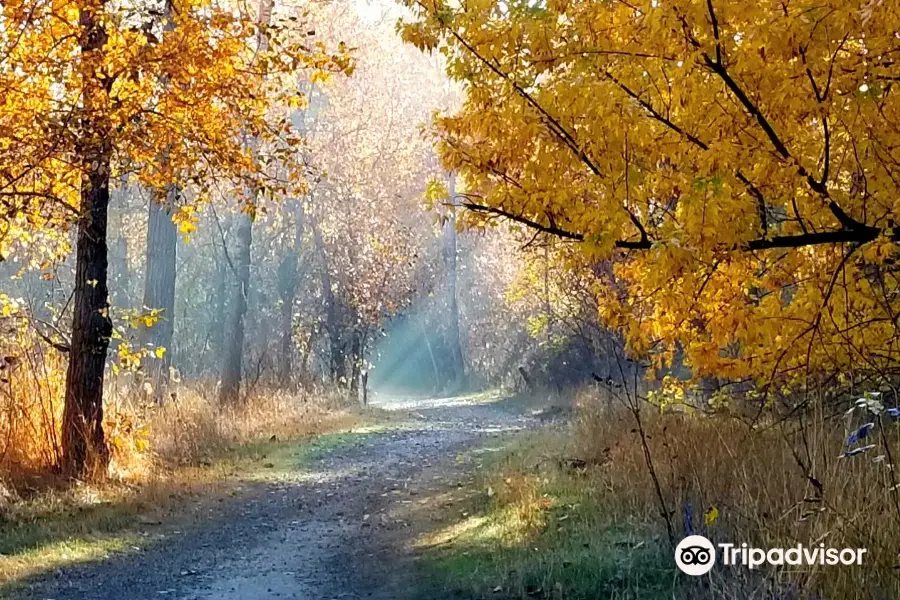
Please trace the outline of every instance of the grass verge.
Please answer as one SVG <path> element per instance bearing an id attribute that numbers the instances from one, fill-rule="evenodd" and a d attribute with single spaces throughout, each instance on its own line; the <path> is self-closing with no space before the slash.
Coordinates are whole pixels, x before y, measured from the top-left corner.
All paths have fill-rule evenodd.
<path id="1" fill-rule="evenodd" d="M 239 495 L 248 487 L 298 476 L 304 467 L 324 454 L 347 445 L 359 443 L 384 420 L 377 410 L 336 409 L 321 413 L 304 427 L 297 425 L 290 431 L 280 424 L 283 439 L 260 426 L 255 434 L 228 439 L 216 438 L 216 443 L 189 460 L 186 454 L 178 454 L 178 460 L 166 461 L 158 457 L 151 467 L 141 468 L 142 477 L 94 484 L 85 483 L 41 489 L 28 497 L 19 497 L 7 502 L 0 514 L 0 597 L 10 597 L 30 577 L 70 564 L 104 559 L 112 554 L 144 547 L 169 532 L 188 525 L 192 515 L 203 506 Z"/>
<path id="2" fill-rule="evenodd" d="M 418 542 L 423 566 L 439 593 L 456 592 L 467 598 L 538 598 L 558 600 L 593 600 L 599 598 L 700 600 L 856 600 L 900 597 L 897 543 L 900 520 L 899 486 L 894 463 L 900 441 L 900 421 L 867 395 L 833 418 L 807 414 L 806 419 L 783 419 L 751 427 L 728 410 L 696 412 L 641 405 L 640 422 L 626 406 L 593 392 L 584 392 L 577 405 L 572 426 L 526 432 L 503 451 L 484 461 L 467 506 Z M 667 529 L 676 542 L 689 535 L 704 535 L 714 544 L 729 543 L 763 549 L 809 548 L 868 549 L 862 565 L 774 564 L 751 569 L 717 564 L 705 577 L 689 577 L 676 571 Z"/>
<path id="3" fill-rule="evenodd" d="M 545 431 L 517 435 L 499 452 L 491 453 L 484 458 L 474 484 L 478 492 L 470 496 L 463 507 L 455 506 L 453 522 L 421 538 L 417 544 L 424 579 L 433 582 L 426 597 L 450 594 L 465 598 L 634 599 L 672 598 L 674 575 L 667 542 L 659 537 L 656 526 L 640 519 L 623 519 L 607 509 L 593 478 L 583 470 L 571 469 L 557 458 L 568 443 L 567 432 Z"/>

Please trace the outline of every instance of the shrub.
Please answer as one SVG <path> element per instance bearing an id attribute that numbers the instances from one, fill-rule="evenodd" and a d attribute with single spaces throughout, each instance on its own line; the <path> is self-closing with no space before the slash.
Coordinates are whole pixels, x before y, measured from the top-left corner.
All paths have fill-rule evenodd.
<path id="1" fill-rule="evenodd" d="M 658 410 L 646 404 L 642 411 L 643 430 L 670 515 L 681 536 L 699 533 L 715 541 L 746 543 L 763 548 L 819 545 L 869 549 L 863 567 L 812 567 L 804 570 L 773 568 L 749 578 L 747 570 L 713 569 L 714 598 L 799 598 L 808 597 L 849 598 L 900 597 L 900 580 L 896 575 L 896 541 L 900 535 L 900 507 L 891 457 L 900 455 L 897 433 L 889 414 L 874 415 L 863 403 L 851 407 L 842 418 L 828 417 L 820 412 L 770 421 L 765 426 L 754 427 L 725 413 L 695 414 Z M 593 488 L 605 506 L 624 516 L 642 515 L 661 524 L 660 503 L 650 479 L 640 436 L 632 412 L 614 401 L 590 392 L 580 396 L 576 433 L 577 454 L 589 465 Z M 868 451 L 853 453 L 853 448 L 865 447 L 850 434 L 866 429 Z M 871 419 L 880 424 L 877 429 L 859 423 Z"/>

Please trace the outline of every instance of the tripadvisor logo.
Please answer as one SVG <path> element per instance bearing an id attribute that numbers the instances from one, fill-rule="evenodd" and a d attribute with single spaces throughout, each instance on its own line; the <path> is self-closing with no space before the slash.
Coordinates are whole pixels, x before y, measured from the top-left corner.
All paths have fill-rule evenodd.
<path id="1" fill-rule="evenodd" d="M 710 571 L 714 564 L 716 556 L 714 546 L 707 538 L 697 535 L 685 537 L 678 545 L 675 551 L 675 561 L 680 570 L 689 575 L 696 576 L 703 575 Z"/>
<path id="2" fill-rule="evenodd" d="M 788 565 L 861 565 L 868 549 L 838 548 L 826 548 L 824 544 L 813 547 L 806 547 L 800 544 L 790 548 L 774 548 L 766 550 L 750 547 L 746 543 L 739 545 L 728 543 L 718 544 L 722 564 L 728 566 L 741 565 L 752 570 L 766 564 L 775 566 Z M 692 535 L 683 539 L 675 549 L 675 562 L 679 569 L 688 575 L 699 576 L 708 573 L 716 562 L 716 548 L 711 541 L 702 536 Z"/>

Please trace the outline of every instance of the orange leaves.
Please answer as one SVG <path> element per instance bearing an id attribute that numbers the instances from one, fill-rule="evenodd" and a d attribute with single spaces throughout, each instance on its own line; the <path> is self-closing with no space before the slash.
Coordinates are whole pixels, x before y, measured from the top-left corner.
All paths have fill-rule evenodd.
<path id="1" fill-rule="evenodd" d="M 36 267 L 57 261 L 69 252 L 68 230 L 78 215 L 83 176 L 101 163 L 91 159 L 80 165 L 71 161 L 88 140 L 110 146 L 114 181 L 131 180 L 159 193 L 178 185 L 180 204 L 174 218 L 186 239 L 196 227 L 195 207 L 210 197 L 211 189 L 248 188 L 255 190 L 246 210 L 256 212 L 256 198 L 304 194 L 306 168 L 298 153 L 302 150 L 301 137 L 285 113 L 305 106 L 305 96 L 296 92 L 297 78 L 324 71 L 335 73 L 352 69 L 352 49 L 342 46 L 333 55 L 323 44 L 310 41 L 309 26 L 296 21 L 292 28 L 272 25 L 268 53 L 256 49 L 256 16 L 210 0 L 176 0 L 172 15 L 130 10 L 128 6 L 94 0 L 26 0 L 4 3 L 0 19 L 0 85 L 5 90 L 0 105 L 0 203 L 4 208 L 0 228 L 0 253 Z M 98 16 L 97 43 L 89 53 L 80 48 L 87 35 L 80 18 L 88 9 Z M 248 136 L 260 142 L 253 153 L 247 149 Z"/>

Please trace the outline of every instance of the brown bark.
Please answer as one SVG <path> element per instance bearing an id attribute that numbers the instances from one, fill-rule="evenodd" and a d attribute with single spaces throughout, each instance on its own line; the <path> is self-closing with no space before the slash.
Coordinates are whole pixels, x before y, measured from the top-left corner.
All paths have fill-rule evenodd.
<path id="1" fill-rule="evenodd" d="M 535 387 L 531 379 L 526 370 L 523 366 L 519 366 L 518 369 L 524 383 L 526 391 L 531 392 L 535 391 Z"/>
<path id="2" fill-rule="evenodd" d="M 78 149 L 80 165 L 82 169 L 81 212 L 77 227 L 75 284 L 73 298 L 73 323 L 67 375 L 62 437 L 63 447 L 63 470 L 71 476 L 79 478 L 92 473 L 104 474 L 108 463 L 108 454 L 103 429 L 103 390 L 106 355 L 113 326 L 109 317 L 107 225 L 109 200 L 111 133 L 108 121 L 104 117 L 108 102 L 108 86 L 112 81 L 100 77 L 102 53 L 107 37 L 98 14 L 94 10 L 84 9 L 80 14 L 81 36 L 81 68 L 84 84 L 82 95 L 83 111 Z"/>
<path id="3" fill-rule="evenodd" d="M 330 378 L 332 383 L 343 385 L 347 384 L 346 360 L 340 328 L 338 320 L 335 316 L 336 311 L 333 300 L 326 306 L 326 327 L 328 327 L 330 351 Z"/>

